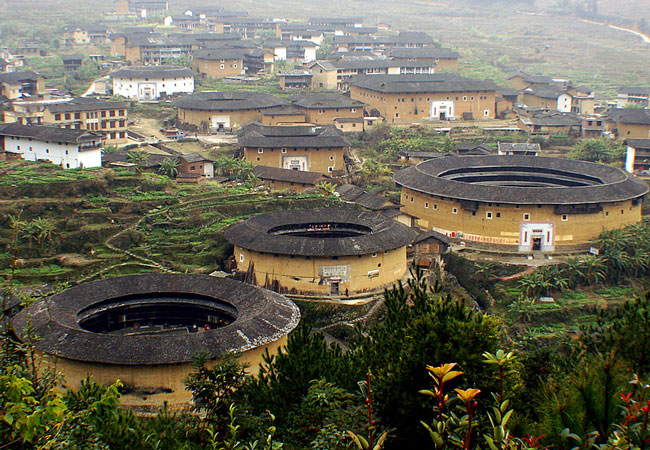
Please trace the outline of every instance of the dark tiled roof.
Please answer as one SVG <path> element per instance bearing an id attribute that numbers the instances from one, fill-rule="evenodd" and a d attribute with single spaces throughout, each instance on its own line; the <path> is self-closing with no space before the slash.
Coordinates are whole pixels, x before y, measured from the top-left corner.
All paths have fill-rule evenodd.
<path id="1" fill-rule="evenodd" d="M 179 156 L 181 157 L 178 158 L 187 163 L 206 162 L 212 162 L 211 160 L 197 153 L 193 153 L 191 154 L 186 154 Z"/>
<path id="2" fill-rule="evenodd" d="M 353 77 L 350 81 L 350 85 L 378 92 L 389 93 L 415 93 L 448 92 L 493 91 L 497 89 L 496 84 L 491 80 L 478 80 L 461 77 L 460 75 L 449 73 L 442 73 L 440 74 L 426 74 L 416 75 L 412 74 L 394 75 L 360 75 Z"/>
<path id="3" fill-rule="evenodd" d="M 0 125 L 0 135 L 5 136 L 9 136 L 31 138 L 39 141 L 52 142 L 78 143 L 86 138 L 91 139 L 100 139 L 101 136 L 90 131 L 55 127 L 56 126 L 32 125 L 23 125 L 16 123 L 9 123 L 11 124 Z"/>
<path id="4" fill-rule="evenodd" d="M 526 125 L 541 126 L 580 126 L 581 121 L 576 114 L 570 113 L 552 112 L 554 113 L 540 113 L 534 114 L 529 117 L 521 116 L 520 119 L 522 123 Z"/>
<path id="5" fill-rule="evenodd" d="M 342 209 L 331 208 L 311 210 L 288 210 L 271 212 L 255 216 L 226 230 L 225 237 L 233 244 L 243 248 L 259 252 L 284 254 L 299 256 L 328 257 L 370 254 L 400 248 L 412 242 L 416 233 L 410 228 L 380 214 L 351 209 Z M 325 223 L 349 224 L 369 228 L 370 233 L 350 237 L 334 238 L 304 237 L 269 233 L 271 229 L 281 226 L 319 224 Z"/>
<path id="6" fill-rule="evenodd" d="M 633 108 L 631 109 L 626 108 L 622 109 L 618 109 L 614 110 L 609 114 L 608 119 L 609 121 L 620 122 L 628 124 L 650 125 L 650 111 L 643 109 L 639 109 Z"/>
<path id="7" fill-rule="evenodd" d="M 24 72 L 20 72 L 0 73 L 0 83 L 14 84 L 29 81 L 33 82 L 38 80 L 38 78 L 42 78 L 42 75 L 32 71 L 28 71 Z"/>
<path id="8" fill-rule="evenodd" d="M 254 174 L 263 180 L 267 180 L 296 183 L 308 185 L 314 185 L 327 176 L 321 173 L 317 172 L 302 171 L 280 168 L 264 166 L 256 166 L 253 170 Z"/>
<path id="9" fill-rule="evenodd" d="M 173 159 L 175 156 L 168 154 L 159 154 L 147 153 L 147 160 L 142 168 L 149 169 L 154 169 L 159 167 L 161 163 L 164 159 L 169 158 Z M 119 153 L 115 152 L 111 153 L 102 154 L 102 165 L 106 166 L 110 164 L 115 162 L 124 163 L 129 163 L 131 162 L 128 156 L 128 153 Z"/>
<path id="10" fill-rule="evenodd" d="M 630 95 L 644 96 L 648 97 L 650 94 L 650 89 L 646 88 L 638 87 L 621 87 L 617 92 L 621 94 Z"/>
<path id="11" fill-rule="evenodd" d="M 340 94 L 316 93 L 318 94 L 306 94 L 294 96 L 292 99 L 294 105 L 304 108 L 311 109 L 352 108 L 363 108 L 366 104 L 362 102 Z"/>
<path id="12" fill-rule="evenodd" d="M 344 25 L 349 23 L 353 24 L 362 22 L 362 17 L 345 17 L 341 18 L 341 17 L 336 18 L 332 17 L 309 17 L 309 24 L 319 24 L 323 23 L 334 24 L 340 24 Z"/>
<path id="13" fill-rule="evenodd" d="M 217 110 L 235 110 L 258 109 L 277 107 L 287 105 L 287 101 L 269 94 L 240 91 L 231 92 L 209 91 L 205 91 L 183 97 L 175 101 L 176 106 L 180 108 L 210 111 Z"/>
<path id="14" fill-rule="evenodd" d="M 627 145 L 636 149 L 641 149 L 650 150 L 650 139 L 627 139 L 626 141 Z"/>
<path id="15" fill-rule="evenodd" d="M 365 208 L 374 211 L 381 211 L 387 209 L 391 209 L 391 206 L 385 206 L 388 201 L 386 197 L 382 196 L 377 192 L 368 192 L 357 186 L 352 184 L 344 184 L 337 187 L 336 191 L 339 195 L 341 199 L 359 204 Z"/>
<path id="16" fill-rule="evenodd" d="M 106 109 L 123 109 L 127 107 L 126 102 L 114 102 L 88 97 L 77 97 L 68 102 L 58 103 L 47 107 L 48 110 L 53 113 L 75 112 L 82 111 L 88 111 Z"/>
<path id="17" fill-rule="evenodd" d="M 194 59 L 213 60 L 232 60 L 243 59 L 247 55 L 248 51 L 247 49 L 239 48 L 211 48 L 200 50 L 194 53 Z"/>
<path id="18" fill-rule="evenodd" d="M 341 132 L 332 126 L 321 126 L 317 127 L 309 126 L 265 126 L 254 123 L 250 123 L 243 128 L 240 133 L 239 142 L 240 146 L 245 147 L 251 147 L 280 148 L 289 147 L 293 148 L 298 147 L 321 148 L 347 147 L 351 144 L 341 135 Z"/>
<path id="19" fill-rule="evenodd" d="M 82 61 L 85 57 L 85 55 L 81 54 L 68 54 L 66 55 L 60 55 L 60 57 L 64 63 L 67 61 Z"/>
<path id="20" fill-rule="evenodd" d="M 622 170 L 609 166 L 581 161 L 535 156 L 466 156 L 453 158 L 441 158 L 433 159 L 399 171 L 394 175 L 394 181 L 399 185 L 421 192 L 437 196 L 469 201 L 517 204 L 532 204 L 565 205 L 616 202 L 638 198 L 648 193 L 648 186 Z M 535 184 L 535 177 L 544 177 L 547 181 L 538 187 L 508 185 L 508 181 L 495 184 L 462 181 L 454 179 L 454 174 L 466 174 L 474 176 L 481 173 L 481 169 L 488 174 L 499 170 L 501 173 L 516 174 L 530 179 L 530 184 Z M 580 186 L 561 186 L 552 182 L 560 178 L 587 180 L 592 185 Z"/>
<path id="21" fill-rule="evenodd" d="M 429 59 L 433 58 L 444 59 L 458 59 L 460 56 L 458 52 L 447 48 L 437 47 L 422 47 L 420 48 L 398 48 L 386 49 L 385 54 L 390 57 L 397 58 L 424 58 Z"/>
<path id="22" fill-rule="evenodd" d="M 182 77 L 194 76 L 195 72 L 190 69 L 185 67 L 167 66 L 135 66 L 131 67 L 124 67 L 110 73 L 110 77 L 137 78 L 159 78 Z"/>
<path id="23" fill-rule="evenodd" d="M 415 244 L 426 241 L 431 239 L 435 239 L 444 243 L 448 245 L 452 243 L 452 240 L 446 235 L 441 233 L 434 230 L 431 230 L 418 235 L 414 242 Z"/>
<path id="24" fill-rule="evenodd" d="M 508 80 L 518 77 L 522 78 L 525 82 L 535 84 L 549 84 L 553 83 L 553 79 L 551 77 L 542 75 L 535 74 L 531 74 L 527 72 L 523 71 L 519 71 L 511 74 L 507 76 Z"/>
<path id="25" fill-rule="evenodd" d="M 492 147 L 485 144 L 467 143 L 455 143 L 455 152 L 459 154 L 488 155 L 496 150 Z"/>
<path id="26" fill-rule="evenodd" d="M 148 274 L 111 278 L 79 285 L 49 298 L 37 301 L 14 318 L 13 325 L 20 339 L 26 340 L 25 330 L 28 322 L 33 328 L 33 335 L 40 338 L 33 343 L 39 351 L 72 360 L 106 364 L 137 365 L 177 364 L 190 361 L 199 352 L 205 351 L 211 359 L 232 352 L 249 350 L 275 341 L 286 335 L 298 325 L 300 313 L 295 304 L 279 294 L 231 279 L 209 277 L 204 275 L 170 274 Z M 119 305 L 121 297 L 145 296 L 142 302 L 154 300 L 157 294 L 176 294 L 192 298 L 197 302 L 213 302 L 230 311 L 236 311 L 237 318 L 230 325 L 201 332 L 180 334 L 168 333 L 128 335 L 94 333 L 81 328 L 79 321 L 85 310 L 96 308 L 103 302 L 112 301 Z"/>
<path id="27" fill-rule="evenodd" d="M 523 92 L 524 94 L 533 95 L 537 97 L 542 98 L 556 99 L 567 91 L 552 85 L 542 85 L 540 86 L 533 86 L 526 88 Z"/>
<path id="28" fill-rule="evenodd" d="M 262 111 L 262 115 L 266 116 L 279 115 L 304 115 L 303 112 L 291 106 L 282 106 L 280 107 L 269 108 Z"/>

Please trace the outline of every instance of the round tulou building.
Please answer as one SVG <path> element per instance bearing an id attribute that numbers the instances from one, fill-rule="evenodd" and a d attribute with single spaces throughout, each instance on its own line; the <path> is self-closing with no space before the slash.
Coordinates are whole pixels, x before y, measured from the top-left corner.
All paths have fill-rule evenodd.
<path id="1" fill-rule="evenodd" d="M 401 197 L 402 211 L 416 218 L 416 226 L 428 230 L 434 230 L 484 248 L 524 252 L 561 252 L 585 250 L 591 241 L 599 236 L 603 230 L 620 228 L 641 221 L 642 199 L 648 191 L 648 186 L 630 174 L 614 167 L 581 161 L 533 156 L 465 156 L 432 159 L 398 171 L 393 179 L 402 189 Z"/>
<path id="2" fill-rule="evenodd" d="M 406 249 L 416 236 L 415 231 L 384 215 L 352 209 L 318 209 L 314 210 L 292 210 L 271 212 L 255 216 L 226 230 L 225 236 L 234 246 L 234 255 L 238 271 L 250 273 L 252 282 L 279 292 L 324 295 L 342 295 L 374 291 L 394 283 L 401 279 L 407 271 Z"/>
<path id="3" fill-rule="evenodd" d="M 295 304 L 281 295 L 233 280 L 199 275 L 173 274 L 148 274 L 120 277 L 82 284 L 50 297 L 39 300 L 14 317 L 13 326 L 22 341 L 38 338 L 34 342 L 41 370 L 54 366 L 63 373 L 65 387 L 76 389 L 89 374 L 99 383 L 110 384 L 119 379 L 123 384 L 121 403 L 141 413 L 156 412 L 165 402 L 171 410 L 186 409 L 191 403 L 191 393 L 185 389 L 184 379 L 193 370 L 192 361 L 195 355 L 203 353 L 210 364 L 226 353 L 239 352 L 241 362 L 248 363 L 250 370 L 256 371 L 266 350 L 273 354 L 286 343 L 288 333 L 298 325 L 300 313 Z M 28 337 L 25 330 L 28 324 L 33 328 Z"/>

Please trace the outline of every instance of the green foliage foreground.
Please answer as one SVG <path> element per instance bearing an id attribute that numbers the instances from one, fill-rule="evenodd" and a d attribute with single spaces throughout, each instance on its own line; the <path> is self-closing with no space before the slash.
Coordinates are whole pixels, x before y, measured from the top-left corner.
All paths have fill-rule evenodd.
<path id="1" fill-rule="evenodd" d="M 360 329 L 347 351 L 325 343 L 323 336 L 302 326 L 289 336 L 287 347 L 275 356 L 267 355 L 258 376 L 248 376 L 232 355 L 208 369 L 199 355 L 186 384 L 194 397 L 194 411 L 176 415 L 164 410 L 153 417 L 139 417 L 119 405 L 119 382 L 106 388 L 86 379 L 78 390 L 62 392 L 56 389 L 56 375 L 35 371 L 32 345 L 17 345 L 7 333 L 2 343 L 2 371 L 0 375 L 0 441 L 6 449 L 269 449 L 438 449 L 630 449 L 646 449 L 650 444 L 650 389 L 645 383 L 650 366 L 646 352 L 650 339 L 650 295 L 627 302 L 622 308 L 603 311 L 597 324 L 581 331 L 576 339 L 565 348 L 541 348 L 518 355 L 498 347 L 507 347 L 499 320 L 450 297 L 436 284 L 430 286 L 418 275 L 405 286 L 399 285 L 385 292 L 384 319 L 375 325 Z"/>

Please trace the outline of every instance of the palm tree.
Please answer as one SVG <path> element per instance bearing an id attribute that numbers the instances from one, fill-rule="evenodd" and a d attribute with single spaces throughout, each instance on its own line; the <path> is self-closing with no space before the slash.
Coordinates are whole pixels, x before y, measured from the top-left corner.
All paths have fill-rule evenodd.
<path id="1" fill-rule="evenodd" d="M 243 180 L 247 180 L 249 176 L 252 172 L 254 168 L 254 164 L 248 160 L 242 159 L 237 159 L 234 171 L 234 174 L 237 179 Z"/>
<path id="2" fill-rule="evenodd" d="M 145 166 L 148 161 L 148 157 L 149 157 L 148 153 L 142 150 L 138 149 L 136 150 L 132 150 L 127 153 L 127 160 L 132 163 L 136 164 L 136 170 L 138 174 L 142 173 Z"/>
<path id="3" fill-rule="evenodd" d="M 317 189 L 318 188 L 328 195 L 333 195 L 336 189 L 336 186 L 332 183 L 322 181 L 316 184 Z"/>
<path id="4" fill-rule="evenodd" d="M 31 222 L 33 230 L 33 234 L 38 244 L 42 245 L 46 242 L 50 242 L 52 238 L 53 233 L 55 229 L 55 224 L 51 220 L 44 218 L 39 217 Z"/>
<path id="5" fill-rule="evenodd" d="M 159 173 L 163 174 L 171 178 L 175 178 L 178 174 L 178 166 L 179 162 L 178 158 L 173 158 L 169 157 L 165 158 L 160 162 Z"/>

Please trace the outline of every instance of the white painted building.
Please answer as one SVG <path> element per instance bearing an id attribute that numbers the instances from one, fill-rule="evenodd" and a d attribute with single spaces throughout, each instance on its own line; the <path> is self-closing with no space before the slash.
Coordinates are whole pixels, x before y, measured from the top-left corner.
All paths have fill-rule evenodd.
<path id="1" fill-rule="evenodd" d="M 98 134 L 85 130 L 70 129 L 51 126 L 29 125 L 21 125 L 17 123 L 11 123 L 0 127 L 0 136 L 2 140 L 4 152 L 21 155 L 23 159 L 30 161 L 46 160 L 67 169 L 80 168 L 101 167 L 102 136 Z"/>
<path id="2" fill-rule="evenodd" d="M 118 95 L 127 98 L 141 100 L 153 100 L 165 96 L 170 96 L 178 94 L 186 94 L 194 92 L 194 77 L 195 73 L 190 69 L 184 67 L 164 66 L 136 66 L 132 67 L 123 67 L 111 73 L 110 75 L 113 81 L 113 95 Z"/>

